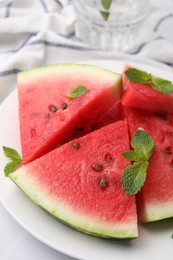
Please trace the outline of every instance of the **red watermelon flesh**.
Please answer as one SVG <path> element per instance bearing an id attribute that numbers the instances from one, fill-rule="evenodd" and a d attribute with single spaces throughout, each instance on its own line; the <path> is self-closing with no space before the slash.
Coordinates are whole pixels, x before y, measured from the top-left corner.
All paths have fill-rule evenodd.
<path id="1" fill-rule="evenodd" d="M 128 106 L 144 110 L 155 112 L 162 112 L 173 113 L 173 94 L 165 94 L 157 91 L 153 89 L 152 88 L 149 84 L 143 85 L 145 84 L 135 83 L 131 82 L 123 72 L 122 79 L 123 77 L 123 85 L 125 90 L 122 97 L 122 103 L 124 106 Z M 126 66 L 124 70 L 125 71 L 129 68 L 131 67 L 127 66 Z"/>
<path id="2" fill-rule="evenodd" d="M 137 222 L 135 196 L 127 196 L 122 189 L 121 177 L 124 169 L 129 163 L 122 157 L 122 152 L 129 150 L 129 141 L 127 125 L 126 121 L 118 121 L 93 132 L 78 139 L 73 140 L 30 163 L 21 167 L 19 170 L 10 174 L 9 177 L 37 204 L 65 223 L 85 233 L 98 236 L 112 238 L 133 238 L 137 237 Z"/>
<path id="3" fill-rule="evenodd" d="M 87 128 L 88 127 L 82 128 L 84 129 L 78 128 L 76 131 L 68 140 L 69 141 L 75 138 L 78 138 L 87 134 L 95 130 L 100 129 L 100 128 L 112 123 L 116 122 L 116 121 L 120 120 L 120 111 L 121 101 L 119 100 L 105 113 L 104 114 L 99 120 L 92 125 Z"/>
<path id="4" fill-rule="evenodd" d="M 131 137 L 136 130 L 141 127 L 153 138 L 155 145 L 154 151 L 150 159 L 149 166 L 147 172 L 147 176 L 146 181 L 141 191 L 137 194 L 137 199 L 139 211 L 139 218 L 144 222 L 154 221 L 171 217 L 173 217 L 173 116 L 169 114 L 161 114 L 150 112 L 140 110 L 128 107 L 124 107 L 122 110 L 122 117 L 127 118 Z"/>
<path id="5" fill-rule="evenodd" d="M 96 129 L 98 129 L 102 127 L 117 121 L 120 120 L 120 110 L 121 102 L 119 99 L 104 115 L 96 124 Z"/>
<path id="6" fill-rule="evenodd" d="M 19 113 L 20 119 L 20 129 L 23 163 L 25 164 L 41 156 L 65 141 L 67 139 L 73 136 L 77 131 L 88 129 L 103 116 L 106 111 L 111 108 L 122 92 L 121 76 L 107 70 L 93 66 L 85 65 L 63 64 L 65 65 L 55 65 L 33 69 L 19 73 L 18 78 Z M 67 95 L 70 91 L 78 85 L 81 85 L 86 87 L 88 91 L 86 94 L 78 98 L 68 98 Z"/>

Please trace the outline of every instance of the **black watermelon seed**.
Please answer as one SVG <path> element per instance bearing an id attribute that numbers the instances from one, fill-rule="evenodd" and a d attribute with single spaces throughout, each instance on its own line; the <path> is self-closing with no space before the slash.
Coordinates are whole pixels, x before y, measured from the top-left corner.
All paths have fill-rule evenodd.
<path id="1" fill-rule="evenodd" d="M 51 105 L 50 107 L 50 111 L 54 113 L 57 111 L 57 107 L 55 105 Z"/>
<path id="2" fill-rule="evenodd" d="M 168 120 L 168 116 L 164 113 L 160 113 L 159 116 L 160 119 L 164 121 Z"/>
<path id="3" fill-rule="evenodd" d="M 107 163 L 111 163 L 113 159 L 111 155 L 108 153 L 105 154 L 105 159 Z"/>
<path id="4" fill-rule="evenodd" d="M 102 171 L 103 170 L 103 166 L 96 163 L 94 163 L 93 162 L 92 167 L 95 171 Z"/>
<path id="5" fill-rule="evenodd" d="M 169 155 L 173 154 L 172 153 L 171 147 L 167 147 L 164 151 L 165 154 Z"/>
<path id="6" fill-rule="evenodd" d="M 78 127 L 77 130 L 79 131 L 83 131 L 83 128 L 82 127 Z"/>
<path id="7" fill-rule="evenodd" d="M 61 106 L 62 110 L 63 110 L 67 109 L 68 105 L 66 102 L 62 103 Z"/>
<path id="8" fill-rule="evenodd" d="M 80 144 L 76 142 L 77 143 L 73 143 L 71 146 L 73 147 L 71 148 L 78 149 L 80 148 Z"/>
<path id="9" fill-rule="evenodd" d="M 100 186 L 104 188 L 107 187 L 108 183 L 108 181 L 106 177 L 103 177 L 100 181 Z"/>
<path id="10" fill-rule="evenodd" d="M 95 130 L 97 126 L 98 125 L 95 124 L 91 125 L 91 130 Z"/>

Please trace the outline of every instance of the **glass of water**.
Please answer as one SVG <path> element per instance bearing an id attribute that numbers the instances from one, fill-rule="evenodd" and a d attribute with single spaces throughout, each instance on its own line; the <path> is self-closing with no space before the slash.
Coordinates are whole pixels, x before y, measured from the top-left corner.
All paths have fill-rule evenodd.
<path id="1" fill-rule="evenodd" d="M 94 47 L 103 49 L 121 51 L 127 51 L 135 46 L 138 38 L 142 32 L 142 24 L 144 20 L 149 12 L 150 7 L 149 0 L 90 0 L 86 1 L 80 0 L 75 0 L 73 1 L 77 19 L 75 27 L 76 36 L 81 39 L 85 43 Z"/>

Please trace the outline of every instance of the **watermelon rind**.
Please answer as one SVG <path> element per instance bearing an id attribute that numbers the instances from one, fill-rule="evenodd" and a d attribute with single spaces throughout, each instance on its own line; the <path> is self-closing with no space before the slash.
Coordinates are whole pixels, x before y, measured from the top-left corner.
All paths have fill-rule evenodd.
<path id="1" fill-rule="evenodd" d="M 25 172 L 24 167 L 21 167 L 20 169 L 14 172 L 9 175 L 10 179 L 36 204 L 48 212 L 53 216 L 62 222 L 75 229 L 84 233 L 104 238 L 121 240 L 128 239 L 134 239 L 138 237 L 138 233 L 136 223 L 130 223 L 124 224 L 126 223 L 118 224 L 107 224 L 96 221 L 88 217 L 83 215 L 79 215 L 67 206 L 62 201 L 52 200 L 52 198 L 43 190 L 31 179 L 26 176 Z"/>
<path id="2" fill-rule="evenodd" d="M 158 204 L 151 203 L 149 204 L 148 202 L 147 206 L 141 213 L 141 221 L 145 223 L 149 222 L 153 222 L 169 218 L 173 217 L 173 202 L 171 201 L 167 202 L 163 202 Z"/>

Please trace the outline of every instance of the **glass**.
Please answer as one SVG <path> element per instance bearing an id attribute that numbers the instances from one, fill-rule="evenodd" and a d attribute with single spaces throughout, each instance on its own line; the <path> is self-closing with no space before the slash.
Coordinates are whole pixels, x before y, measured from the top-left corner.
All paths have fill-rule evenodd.
<path id="1" fill-rule="evenodd" d="M 90 0 L 86 1 L 80 0 L 75 0 L 73 1 L 77 19 L 75 26 L 75 30 L 76 36 L 89 45 L 95 47 L 103 49 L 113 50 L 120 51 L 125 51 L 130 49 L 135 46 L 136 42 L 138 38 L 142 32 L 141 28 L 143 20 L 145 19 L 149 11 L 149 0 Z"/>

